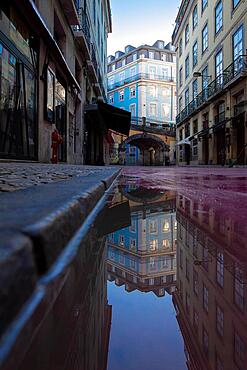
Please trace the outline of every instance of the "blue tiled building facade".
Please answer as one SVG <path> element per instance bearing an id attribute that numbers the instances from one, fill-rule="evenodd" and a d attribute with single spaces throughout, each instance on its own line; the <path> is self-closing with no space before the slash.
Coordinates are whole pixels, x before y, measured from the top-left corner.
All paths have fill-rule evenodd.
<path id="1" fill-rule="evenodd" d="M 171 44 L 165 45 L 164 41 L 158 40 L 153 46 L 145 45 L 136 48 L 130 45 L 126 46 L 124 52 L 118 51 L 113 55 L 108 56 L 108 103 L 131 112 L 132 116 L 132 123 L 142 124 L 142 117 L 146 118 L 147 125 L 161 126 L 168 123 L 171 125 L 175 124 L 176 108 L 176 63 L 174 47 Z M 129 164 L 138 162 L 138 149 L 128 146 L 126 154 L 126 163 Z"/>

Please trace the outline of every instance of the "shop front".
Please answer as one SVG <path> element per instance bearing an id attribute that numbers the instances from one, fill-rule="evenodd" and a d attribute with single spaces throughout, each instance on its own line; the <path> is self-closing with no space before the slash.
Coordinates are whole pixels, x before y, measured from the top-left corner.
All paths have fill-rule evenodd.
<path id="1" fill-rule="evenodd" d="M 33 160 L 37 159 L 37 54 L 38 56 L 37 40 L 19 14 L 11 5 L 1 5 L 0 6 L 0 158 L 28 159 Z"/>

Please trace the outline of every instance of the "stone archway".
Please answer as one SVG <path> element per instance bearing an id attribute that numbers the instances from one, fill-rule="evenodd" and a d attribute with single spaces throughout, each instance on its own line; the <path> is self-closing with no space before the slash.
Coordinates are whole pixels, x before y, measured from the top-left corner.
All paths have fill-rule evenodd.
<path id="1" fill-rule="evenodd" d="M 166 165 L 166 158 L 168 157 L 170 149 L 168 145 L 161 139 L 157 136 L 147 133 L 139 133 L 141 134 L 136 134 L 129 137 L 124 141 L 120 144 L 119 151 L 123 153 L 126 149 L 126 145 L 130 145 L 135 146 L 139 149 L 142 154 L 143 161 L 142 162 L 143 165 Z"/>

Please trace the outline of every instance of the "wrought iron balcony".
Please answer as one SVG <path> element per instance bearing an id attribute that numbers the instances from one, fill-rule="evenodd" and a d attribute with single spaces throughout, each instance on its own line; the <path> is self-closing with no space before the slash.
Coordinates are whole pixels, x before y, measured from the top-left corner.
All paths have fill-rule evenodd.
<path id="1" fill-rule="evenodd" d="M 175 82 L 175 81 L 174 77 L 164 76 L 150 74 L 141 73 L 137 74 L 116 82 L 110 85 L 108 81 L 108 91 L 110 91 L 117 88 L 125 85 L 132 82 L 140 80 L 149 80 L 158 81 L 171 82 Z"/>
<path id="2" fill-rule="evenodd" d="M 247 69 L 247 56 L 245 55 L 240 56 L 230 65 L 213 81 L 184 108 L 181 113 L 177 115 L 176 119 L 176 123 L 178 126 L 188 119 L 200 109 L 204 105 L 209 104 L 212 98 L 214 98 L 218 95 L 224 93 L 227 88 L 237 80 L 242 77 L 246 75 Z"/>

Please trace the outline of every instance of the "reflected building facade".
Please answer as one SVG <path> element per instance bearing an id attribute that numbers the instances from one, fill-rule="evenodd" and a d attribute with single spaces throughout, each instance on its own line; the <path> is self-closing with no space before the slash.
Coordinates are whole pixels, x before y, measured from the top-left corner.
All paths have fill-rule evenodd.
<path id="1" fill-rule="evenodd" d="M 176 232 L 177 226 L 175 214 L 175 195 L 170 192 L 165 193 L 153 192 L 146 193 L 142 191 L 134 186 L 129 186 L 124 188 L 120 188 L 117 197 L 129 200 L 131 216 L 131 225 L 108 235 L 108 258 L 107 262 L 108 280 L 115 281 L 115 285 L 125 285 L 125 289 L 130 292 L 137 289 L 143 292 L 153 292 L 159 297 L 164 296 L 166 291 L 170 294 L 174 291 L 176 282 Z"/>
<path id="2" fill-rule="evenodd" d="M 245 216 L 240 211 L 238 215 L 232 210 L 221 205 L 219 214 L 215 200 L 208 199 L 206 204 L 190 197 L 177 195 L 177 220 L 178 224 L 177 247 L 177 291 L 172 295 L 177 314 L 177 318 L 184 340 L 188 368 L 192 370 L 243 370 L 247 368 L 247 339 L 246 306 L 246 228 L 240 226 L 245 224 L 240 218 Z"/>

